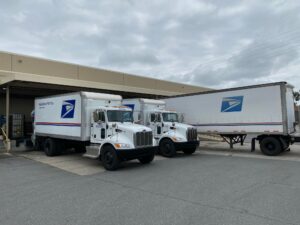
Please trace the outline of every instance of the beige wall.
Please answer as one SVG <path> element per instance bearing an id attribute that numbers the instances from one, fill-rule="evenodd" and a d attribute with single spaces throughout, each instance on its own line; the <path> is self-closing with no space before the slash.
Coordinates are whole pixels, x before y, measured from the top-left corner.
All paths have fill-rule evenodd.
<path id="1" fill-rule="evenodd" d="M 14 55 L 12 55 L 12 70 L 18 72 L 27 73 L 38 74 L 56 76 L 72 79 L 77 79 L 78 77 L 77 72 L 77 67 L 73 65 L 69 64 L 51 61 L 40 59 L 29 57 Z"/>
<path id="2" fill-rule="evenodd" d="M 0 70 L 10 71 L 11 69 L 11 61 L 12 63 L 11 58 L 12 56 L 11 55 L 6 53 L 1 53 L 0 51 Z"/>
<path id="3" fill-rule="evenodd" d="M 171 82 L 155 79 L 117 72 L 105 70 L 72 64 L 26 56 L 8 53 L 0 52 L 0 70 L 39 75 L 64 78 L 75 80 L 90 81 L 97 83 L 107 84 L 118 85 L 141 88 L 152 90 L 153 94 L 156 94 L 156 90 L 161 90 L 178 94 L 196 92 L 207 90 L 206 88 Z M 42 82 L 42 77 L 36 82 Z M 25 74 L 21 76 L 26 76 Z"/>

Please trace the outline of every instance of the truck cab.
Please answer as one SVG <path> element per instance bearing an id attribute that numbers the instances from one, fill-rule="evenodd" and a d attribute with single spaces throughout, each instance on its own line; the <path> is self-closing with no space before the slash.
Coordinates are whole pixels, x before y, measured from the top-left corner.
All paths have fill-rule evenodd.
<path id="1" fill-rule="evenodd" d="M 101 160 L 104 167 L 108 170 L 113 170 L 117 169 L 122 161 L 137 159 L 143 164 L 150 163 L 153 159 L 157 148 L 154 144 L 153 134 L 151 128 L 133 123 L 133 114 L 132 109 L 121 105 L 122 101 L 122 96 L 88 92 L 76 92 L 72 93 L 45 97 L 35 99 L 33 143 L 37 149 L 44 150 L 46 155 L 53 156 L 61 154 L 65 149 L 72 148 L 79 152 L 86 152 L 83 156 Z"/>
<path id="2" fill-rule="evenodd" d="M 186 154 L 193 154 L 200 142 L 197 139 L 197 130 L 193 126 L 186 124 L 180 122 L 180 116 L 177 112 L 168 110 L 165 109 L 165 102 L 160 100 L 146 99 L 123 99 L 123 105 L 133 108 L 133 114 L 134 122 L 147 126 L 152 129 L 156 145 L 159 147 L 159 153 L 166 157 L 173 157 L 176 153 L 176 151 L 182 151 Z"/>
<path id="3" fill-rule="evenodd" d="M 138 159 L 142 164 L 150 163 L 153 159 L 157 147 L 154 146 L 152 131 L 150 128 L 137 124 L 133 123 L 133 114 L 131 109 L 127 107 L 117 106 L 112 107 L 99 107 L 92 112 L 91 131 L 90 141 L 91 145 L 86 147 L 86 152 L 84 156 L 92 158 L 96 158 L 100 157 L 104 165 L 109 168 L 112 167 L 120 161 L 125 161 L 133 159 Z"/>

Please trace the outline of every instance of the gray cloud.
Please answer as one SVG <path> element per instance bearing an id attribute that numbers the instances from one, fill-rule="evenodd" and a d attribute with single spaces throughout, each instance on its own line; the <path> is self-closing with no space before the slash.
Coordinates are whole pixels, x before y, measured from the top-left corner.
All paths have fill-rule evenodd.
<path id="1" fill-rule="evenodd" d="M 267 78 L 272 82 L 272 76 L 278 73 L 282 68 L 287 67 L 297 59 L 299 55 L 297 49 L 293 48 L 287 48 L 288 44 L 286 43 L 280 43 L 276 42 L 275 43 L 269 42 L 258 43 L 254 42 L 243 49 L 238 53 L 226 60 L 226 65 L 218 67 L 202 65 L 199 66 L 188 75 L 193 76 L 193 80 L 198 83 L 202 82 L 209 86 L 219 84 L 224 85 L 228 82 L 235 82 L 238 86 L 238 81 L 246 81 L 250 83 L 263 81 Z"/>
<path id="2" fill-rule="evenodd" d="M 0 1 L 0 24 L 2 31 L 0 38 L 0 50 L 9 51 L 60 60 L 108 69 L 116 70 L 197 85 L 218 88 L 284 80 L 291 82 L 300 88 L 300 78 L 297 74 L 300 68 L 299 46 L 300 40 L 300 4 L 296 1 L 285 1 L 281 0 L 267 1 L 254 0 L 250 1 L 225 0 L 205 1 L 192 0 L 184 1 L 155 1 L 118 0 L 114 1 L 104 0 L 98 1 L 72 0 L 35 0 L 21 1 Z"/>

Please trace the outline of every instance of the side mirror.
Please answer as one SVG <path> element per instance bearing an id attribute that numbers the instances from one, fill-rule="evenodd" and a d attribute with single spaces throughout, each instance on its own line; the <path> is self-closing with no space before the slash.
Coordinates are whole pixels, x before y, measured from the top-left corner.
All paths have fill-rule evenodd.
<path id="1" fill-rule="evenodd" d="M 158 114 L 155 114 L 155 121 L 153 122 L 158 122 Z"/>
<path id="2" fill-rule="evenodd" d="M 99 120 L 99 113 L 96 111 L 94 111 L 93 114 L 93 118 L 94 122 L 98 122 Z"/>
<path id="3" fill-rule="evenodd" d="M 182 123 L 184 123 L 184 115 L 182 114 L 180 114 L 179 118 L 179 122 Z"/>

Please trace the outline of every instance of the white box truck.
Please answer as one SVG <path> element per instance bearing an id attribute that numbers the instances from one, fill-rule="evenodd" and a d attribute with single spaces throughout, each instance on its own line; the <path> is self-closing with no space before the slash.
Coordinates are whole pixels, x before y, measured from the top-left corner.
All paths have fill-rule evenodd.
<path id="1" fill-rule="evenodd" d="M 294 95 L 293 87 L 285 82 L 273 83 L 234 88 L 182 95 L 164 99 L 169 108 L 182 112 L 187 123 L 196 126 L 199 133 L 220 135 L 230 144 L 231 149 L 234 144 L 239 143 L 243 144 L 246 135 L 251 134 L 252 138 L 252 151 L 255 151 L 255 140 L 259 141 L 261 151 L 267 155 L 277 155 L 285 150 L 289 150 L 289 145 L 300 139 L 295 132 Z"/>
<path id="2" fill-rule="evenodd" d="M 137 159 L 142 163 L 149 163 L 153 160 L 156 149 L 153 144 L 153 139 L 152 130 L 146 126 L 138 125 L 133 123 L 132 112 L 130 108 L 121 105 L 122 97 L 118 95 L 114 95 L 86 92 L 72 93 L 40 98 L 35 98 L 34 132 L 33 139 L 35 146 L 39 149 L 43 149 L 48 156 L 53 156 L 61 153 L 63 149 L 71 147 L 78 151 L 86 151 L 84 156 L 92 158 L 100 158 L 106 170 L 112 170 L 117 169 L 121 161 Z"/>
<path id="3" fill-rule="evenodd" d="M 177 112 L 173 111 L 169 111 L 164 107 L 166 106 L 165 101 L 149 99 L 140 98 L 136 99 L 123 99 L 123 105 L 130 107 L 133 111 L 133 117 L 135 122 L 149 127 L 152 129 L 156 145 L 159 145 L 158 152 L 165 157 L 171 157 L 175 155 L 177 151 L 182 151 L 186 154 L 193 154 L 199 145 L 199 141 L 197 139 L 197 130 L 193 126 L 185 124 L 179 122 L 179 116 Z"/>

